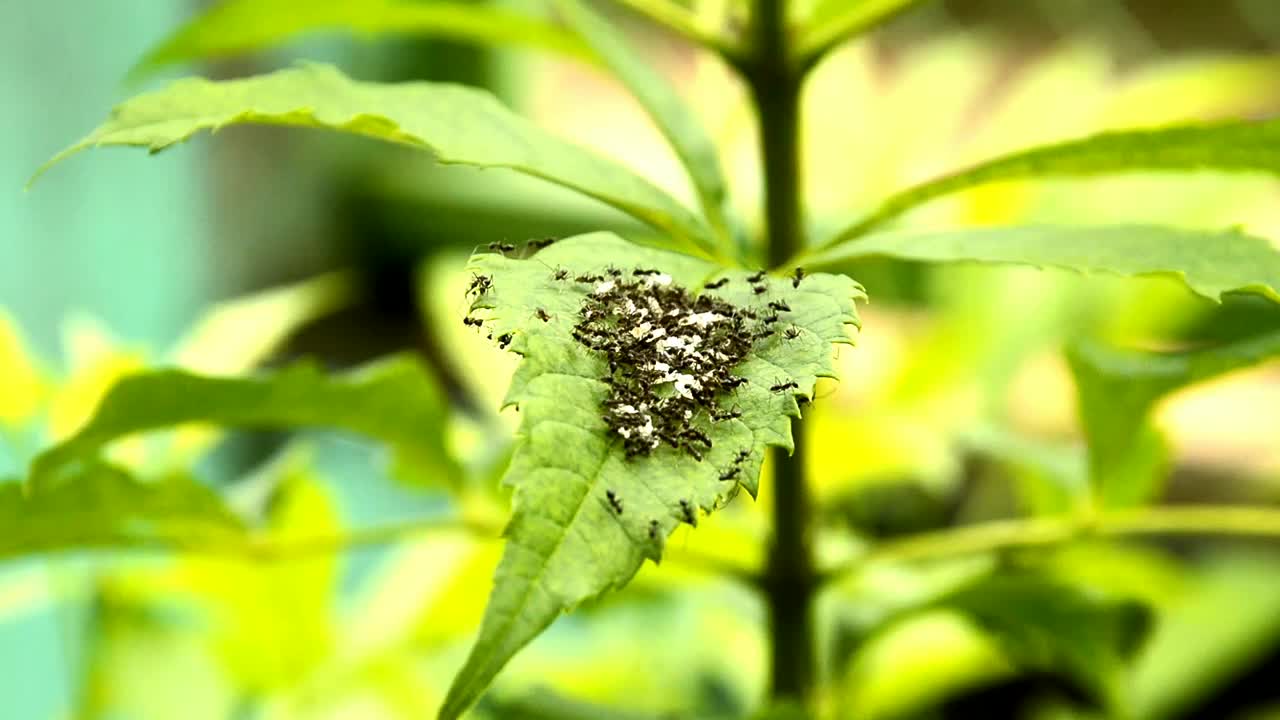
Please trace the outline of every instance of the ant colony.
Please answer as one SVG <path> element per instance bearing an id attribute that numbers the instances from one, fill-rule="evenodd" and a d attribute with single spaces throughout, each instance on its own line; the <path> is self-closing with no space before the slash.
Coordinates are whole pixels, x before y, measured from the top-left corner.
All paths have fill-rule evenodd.
<path id="1" fill-rule="evenodd" d="M 603 406 L 603 419 L 610 431 L 622 439 L 628 459 L 649 454 L 665 444 L 700 461 L 713 442 L 697 423 L 704 417 L 713 422 L 740 417 L 740 411 L 720 409 L 717 399 L 747 381 L 730 371 L 744 359 L 757 341 L 772 334 L 756 313 L 707 294 L 694 296 L 673 282 L 670 276 L 655 270 L 639 268 L 628 274 L 612 267 L 602 274 L 587 274 L 574 278 L 576 282 L 595 285 L 584 299 L 573 336 L 577 342 L 603 355 L 608 364 L 608 375 L 602 380 L 611 388 Z M 707 286 L 722 287 L 726 279 Z M 755 283 L 765 280 L 762 272 Z"/>

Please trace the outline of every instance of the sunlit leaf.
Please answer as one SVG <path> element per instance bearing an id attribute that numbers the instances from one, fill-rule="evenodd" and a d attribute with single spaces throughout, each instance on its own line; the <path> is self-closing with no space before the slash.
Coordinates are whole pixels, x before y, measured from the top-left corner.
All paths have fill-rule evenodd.
<path id="1" fill-rule="evenodd" d="M 389 444 L 405 468 L 434 470 L 434 474 L 452 475 L 452 464 L 443 444 L 444 404 L 438 390 L 414 359 L 400 358 L 384 361 L 347 374 L 332 377 L 305 363 L 257 378 L 225 378 L 205 377 L 178 370 L 151 371 L 124 378 L 109 391 L 88 424 L 72 437 L 41 455 L 34 464 L 35 477 L 57 476 L 81 460 L 94 457 L 103 446 L 125 436 L 196 422 L 255 429 L 281 429 L 315 427 L 348 430 Z M 422 481 L 449 482 L 453 477 L 430 477 Z"/>
<path id="2" fill-rule="evenodd" d="M 1140 225 L 1113 226 L 1025 226 L 937 231 L 898 231 L 878 233 L 806 257 L 805 265 L 820 269 L 838 268 L 856 259 L 879 257 L 934 263 L 973 262 L 1047 267 L 1126 276 L 1165 276 L 1179 279 L 1195 292 L 1217 302 L 1228 291 L 1256 292 L 1280 302 L 1280 250 L 1268 241 L 1237 230 L 1207 231 Z"/>
<path id="3" fill-rule="evenodd" d="M 484 90 L 453 84 L 421 82 L 392 85 L 354 81 L 328 65 L 311 64 L 245 79 L 214 82 L 194 77 L 178 81 L 161 90 L 134 97 L 116 108 L 106 123 L 50 161 L 41 171 L 84 149 L 103 146 L 138 146 L 157 153 L 204 130 L 214 131 L 235 124 L 260 124 L 330 129 L 395 143 L 431 153 L 438 163 L 509 169 L 580 192 L 631 215 L 668 234 L 705 245 L 709 242 L 705 224 L 663 191 L 622 166 L 553 135 L 515 114 Z"/>
<path id="4" fill-rule="evenodd" d="M 994 182 L 1032 178 L 1079 177 L 1112 173 L 1143 171 L 1184 172 L 1202 170 L 1280 175 L 1280 119 L 1260 122 L 1231 122 L 1141 130 L 1107 132 L 1082 139 L 1012 153 L 903 191 L 885 200 L 864 219 L 839 233 L 823 246 L 831 246 L 862 235 L 910 209 L 934 199 L 969 188 Z"/>
<path id="5" fill-rule="evenodd" d="M 43 374 L 13 318 L 0 307 L 0 425 L 16 426 L 30 420 L 40 407 L 48 390 Z"/>
<path id="6" fill-rule="evenodd" d="M 857 323 L 853 302 L 862 289 L 846 276 L 811 275 L 796 285 L 790 278 L 762 277 L 755 293 L 745 271 L 721 272 L 718 267 L 690 257 L 632 245 L 604 233 L 563 240 L 524 261 L 485 253 L 472 260 L 479 293 L 475 306 L 484 328 L 523 357 L 506 401 L 519 409 L 523 425 L 505 482 L 515 488 L 514 515 L 506 531 L 507 545 L 478 639 L 440 714 L 454 719 L 476 700 L 508 660 L 561 614 L 588 599 L 626 584 L 646 557 L 658 561 L 669 532 L 728 501 L 739 484 L 754 493 L 766 445 L 791 447 L 790 416 L 798 415 L 797 396 L 810 397 L 816 377 L 833 374 L 831 343 L 849 342 L 847 325 Z M 628 458 L 621 436 L 610 430 L 604 417 L 609 388 L 607 362 L 573 338 L 584 302 L 619 286 L 646 305 L 640 285 L 697 291 L 717 277 L 728 282 L 706 295 L 768 316 L 767 302 L 784 303 L 773 336 L 754 340 L 732 374 L 747 381 L 718 401 L 721 410 L 738 412 L 741 416 L 714 421 L 701 411 L 687 420 L 708 438 L 700 462 L 691 451 L 666 446 Z M 702 341 L 682 333 L 664 336 L 675 347 Z M 652 313 L 666 317 L 675 308 L 647 305 Z M 678 392 L 670 383 L 656 384 L 653 393 Z M 601 281 L 574 279 L 584 275 L 600 275 Z M 665 421 L 657 412 L 649 420 Z"/>
<path id="7" fill-rule="evenodd" d="M 1076 380 L 1079 414 L 1089 448 L 1089 462 L 1095 492 L 1107 506 L 1131 506 L 1152 499 L 1158 491 L 1167 462 L 1167 453 L 1163 438 L 1152 424 L 1150 414 L 1159 400 L 1177 389 L 1238 369 L 1248 367 L 1280 355 L 1280 333 L 1268 333 L 1243 341 L 1191 352 L 1173 353 L 1154 353 L 1122 350 L 1091 343 L 1081 343 L 1069 348 L 1068 359 Z"/>
<path id="8" fill-rule="evenodd" d="M 687 172 L 699 199 L 702 211 L 722 237 L 728 232 L 724 214 L 727 190 L 716 147 L 696 117 L 675 91 L 669 80 L 661 76 L 653 67 L 651 59 L 643 57 L 631 47 L 625 35 L 580 0 L 556 0 L 556 6 L 567 21 L 593 49 L 608 68 L 639 102 L 671 145 Z"/>
<path id="9" fill-rule="evenodd" d="M 360 35 L 391 34 L 438 37 L 510 47 L 521 45 L 586 58 L 591 52 L 573 36 L 547 22 L 487 4 L 442 1 L 416 2 L 405 0 L 224 0 L 199 15 L 148 52 L 131 74 L 141 76 L 170 64 L 222 57 L 271 47 L 303 35 L 322 32 L 348 32 Z"/>
<path id="10" fill-rule="evenodd" d="M 138 482 L 121 469 L 90 461 L 54 478 L 37 478 L 30 482 L 0 482 L 0 554 L 0 558 L 61 550 L 142 546 L 215 545 L 240 538 L 241 523 L 210 489 L 185 478 L 173 478 L 151 483 Z"/>

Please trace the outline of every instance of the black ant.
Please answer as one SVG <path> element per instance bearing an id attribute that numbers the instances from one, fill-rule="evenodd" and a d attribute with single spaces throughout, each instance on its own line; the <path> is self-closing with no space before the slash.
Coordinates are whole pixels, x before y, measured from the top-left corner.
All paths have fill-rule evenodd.
<path id="1" fill-rule="evenodd" d="M 763 285 L 753 285 L 752 288 L 753 292 L 757 295 L 763 294 L 763 293 L 767 292 L 767 287 Z"/>
<path id="2" fill-rule="evenodd" d="M 712 443 L 709 437 L 704 433 L 694 428 L 689 428 L 682 433 L 681 437 L 704 444 L 708 448 L 712 447 Z"/>
<path id="3" fill-rule="evenodd" d="M 800 337 L 801 333 L 800 329 L 796 326 L 792 326 L 784 330 L 783 336 L 788 340 L 794 340 Z"/>
<path id="4" fill-rule="evenodd" d="M 616 267 L 610 266 L 606 268 L 605 272 L 609 275 L 615 278 L 621 277 L 622 271 Z"/>
<path id="5" fill-rule="evenodd" d="M 606 496 L 609 503 L 613 510 L 619 515 L 623 515 L 623 507 L 620 499 L 612 489 L 606 491 Z"/>
<path id="6" fill-rule="evenodd" d="M 696 527 L 697 523 L 697 517 L 692 505 L 688 500 L 681 499 L 679 503 L 684 521 L 692 526 Z"/>
<path id="7" fill-rule="evenodd" d="M 658 275 L 661 274 L 661 271 L 654 269 L 644 269 L 638 268 L 633 271 L 632 275 L 638 277 Z"/>
<path id="8" fill-rule="evenodd" d="M 545 248 L 556 242 L 557 239 L 553 237 L 549 237 L 541 239 L 528 241 L 528 246 L 536 252 L 537 251 Z"/>
<path id="9" fill-rule="evenodd" d="M 553 279 L 558 281 L 562 281 L 568 279 L 569 275 L 569 271 L 564 268 L 557 268 L 553 275 Z"/>
<path id="10" fill-rule="evenodd" d="M 792 309 L 785 302 L 781 301 L 772 301 L 768 303 L 768 307 L 776 311 L 783 312 L 788 312 Z"/>
<path id="11" fill-rule="evenodd" d="M 793 280 L 793 288 L 798 288 L 801 281 L 806 275 L 805 270 L 801 267 L 797 267 L 794 269 Z"/>
<path id="12" fill-rule="evenodd" d="M 483 323 L 483 319 L 467 316 L 463 318 L 463 322 L 465 326 L 469 326 L 480 327 Z"/>
<path id="13" fill-rule="evenodd" d="M 513 338 L 511 333 L 506 333 L 499 336 L 497 340 L 500 349 L 505 349 L 511 342 Z"/>
<path id="14" fill-rule="evenodd" d="M 750 457 L 751 453 L 750 449 L 743 449 L 739 451 L 735 460 L 735 463 L 741 463 Z"/>
<path id="15" fill-rule="evenodd" d="M 604 281 L 604 277 L 599 275 L 583 274 L 576 277 L 574 281 L 581 283 L 598 283 Z"/>
<path id="16" fill-rule="evenodd" d="M 535 311 L 535 316 L 540 320 L 545 323 L 550 321 L 551 317 L 543 308 L 537 308 Z"/>
<path id="17" fill-rule="evenodd" d="M 771 314 L 765 317 L 761 320 L 765 324 L 771 324 L 778 321 L 779 317 L 777 314 Z"/>
<path id="18" fill-rule="evenodd" d="M 486 275 L 473 275 L 467 291 L 468 294 L 474 292 L 480 296 L 492 288 L 492 279 Z"/>
<path id="19" fill-rule="evenodd" d="M 746 278 L 749 283 L 757 283 L 761 281 L 765 278 L 766 273 L 762 269 L 754 274 Z"/>
<path id="20" fill-rule="evenodd" d="M 721 421 L 740 418 L 742 414 L 740 409 L 735 408 L 728 411 L 722 412 L 714 412 L 710 415 L 713 421 Z"/>
<path id="21" fill-rule="evenodd" d="M 513 252 L 516 248 L 514 245 L 506 243 L 493 242 L 488 244 L 488 249 L 505 255 L 508 252 Z"/>
<path id="22" fill-rule="evenodd" d="M 657 519 L 652 519 L 649 524 L 648 531 L 648 535 L 651 540 L 657 540 L 659 529 L 659 523 Z"/>
<path id="23" fill-rule="evenodd" d="M 771 329 L 765 329 L 755 335 L 756 339 L 761 340 L 765 339 L 775 334 L 775 331 Z"/>
<path id="24" fill-rule="evenodd" d="M 730 279 L 726 277 L 712 283 L 708 283 L 703 287 L 706 289 L 718 289 L 724 286 Z"/>
<path id="25" fill-rule="evenodd" d="M 741 468 L 735 465 L 735 466 L 724 472 L 719 476 L 719 480 L 723 482 L 734 480 L 740 472 Z"/>
<path id="26" fill-rule="evenodd" d="M 789 389 L 799 389 L 798 383 L 793 380 L 776 384 L 770 387 L 770 391 L 777 393 L 783 392 Z"/>

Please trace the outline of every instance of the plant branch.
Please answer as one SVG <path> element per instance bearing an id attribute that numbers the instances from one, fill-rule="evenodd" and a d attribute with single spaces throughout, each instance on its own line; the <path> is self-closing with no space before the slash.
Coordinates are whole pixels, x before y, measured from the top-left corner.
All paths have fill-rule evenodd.
<path id="1" fill-rule="evenodd" d="M 879 544 L 849 564 L 823 573 L 823 581 L 830 580 L 874 563 L 887 562 L 913 562 L 944 559 L 985 552 L 1055 545 L 1082 539 L 1145 536 L 1191 535 L 1280 538 L 1280 508 L 1252 506 L 1189 505 L 1105 512 L 1097 515 L 1076 517 L 1046 517 L 996 521 L 920 534 Z"/>
<path id="2" fill-rule="evenodd" d="M 770 620 L 772 696 L 804 703 L 815 683 L 813 632 L 813 600 L 816 587 L 808 529 L 810 502 L 804 469 L 803 425 L 798 421 L 791 423 L 795 450 L 790 456 L 775 448 L 773 452 L 773 532 L 763 584 Z M 757 109 L 764 179 L 765 217 L 769 265 L 777 267 L 804 245 L 799 142 L 801 85 L 804 76 L 791 65 L 785 0 L 757 0 L 753 20 L 753 56 L 742 69 Z"/>

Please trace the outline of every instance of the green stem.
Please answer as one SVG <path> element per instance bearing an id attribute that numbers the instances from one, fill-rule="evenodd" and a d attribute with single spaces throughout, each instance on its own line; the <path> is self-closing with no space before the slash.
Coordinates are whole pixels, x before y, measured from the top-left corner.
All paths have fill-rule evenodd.
<path id="1" fill-rule="evenodd" d="M 808 530 L 810 500 L 804 472 L 803 425 L 793 422 L 795 453 L 773 452 L 773 533 L 763 585 L 769 610 L 771 645 L 771 685 L 774 698 L 805 702 L 814 683 L 813 599 L 816 586 Z M 743 69 L 756 106 L 760 134 L 764 181 L 766 233 L 769 265 L 776 267 L 804 246 L 799 143 L 799 117 L 802 74 L 791 64 L 785 0 L 757 0 L 755 11 L 753 58 Z"/>
<path id="2" fill-rule="evenodd" d="M 822 574 L 825 579 L 831 579 L 879 562 L 906 562 L 943 559 L 986 552 L 1055 545 L 1088 538 L 1188 535 L 1271 538 L 1280 540 L 1280 509 L 1256 506 L 1191 506 L 1151 507 L 1131 510 L 1109 511 L 1093 516 L 1024 518 L 983 523 L 916 535 L 880 544 L 848 565 Z"/>

